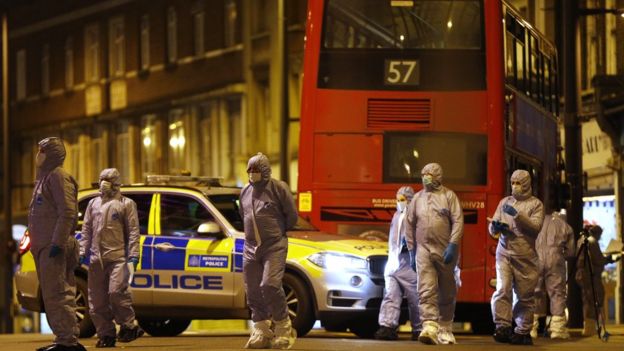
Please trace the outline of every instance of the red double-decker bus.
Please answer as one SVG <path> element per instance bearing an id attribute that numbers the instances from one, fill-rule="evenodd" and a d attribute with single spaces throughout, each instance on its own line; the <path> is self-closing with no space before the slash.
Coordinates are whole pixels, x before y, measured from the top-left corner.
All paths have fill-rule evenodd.
<path id="1" fill-rule="evenodd" d="M 395 192 L 401 185 L 410 184 L 417 190 L 421 188 L 420 171 L 425 164 L 437 161 L 444 169 L 444 184 L 456 192 L 462 204 L 465 222 L 460 261 L 462 284 L 458 297 L 457 320 L 470 320 L 475 331 L 490 329 L 489 304 L 495 285 L 495 250 L 497 242 L 487 235 L 487 216 L 493 214 L 500 198 L 510 193 L 509 178 L 514 169 L 527 169 L 533 175 L 533 190 L 549 209 L 556 208 L 560 180 L 559 165 L 557 58 L 555 47 L 505 2 L 490 0 L 310 0 L 309 5 L 305 48 L 299 160 L 299 211 L 316 226 L 325 231 L 352 234 L 374 230 L 385 233 L 395 208 Z"/>

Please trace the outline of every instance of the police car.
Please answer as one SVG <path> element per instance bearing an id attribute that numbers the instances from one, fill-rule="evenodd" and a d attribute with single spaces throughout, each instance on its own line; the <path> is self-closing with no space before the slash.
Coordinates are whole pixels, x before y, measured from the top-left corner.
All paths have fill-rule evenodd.
<path id="1" fill-rule="evenodd" d="M 243 224 L 238 211 L 240 188 L 222 187 L 215 178 L 149 175 L 145 184 L 121 187 L 122 194 L 136 201 L 141 235 L 140 244 L 140 263 L 131 283 L 131 287 L 137 318 L 141 327 L 154 336 L 173 336 L 182 333 L 193 319 L 250 319 L 250 314 L 246 302 L 242 272 L 244 239 Z M 295 228 L 288 233 L 289 243 L 286 271 L 283 284 L 293 325 L 300 336 L 306 335 L 318 319 L 328 329 L 348 329 L 362 337 L 370 337 L 378 327 L 377 316 L 383 293 L 383 272 L 387 258 L 387 244 L 383 242 L 364 241 L 350 236 L 340 236 L 319 232 L 301 218 Z M 15 275 L 18 300 L 25 309 L 44 312 L 32 255 L 28 251 L 22 257 L 20 266 Z M 76 269 L 78 315 L 82 337 L 90 337 L 95 331 L 88 312 L 86 265 Z M 90 199 L 98 195 L 97 189 L 79 191 L 79 225 Z"/>

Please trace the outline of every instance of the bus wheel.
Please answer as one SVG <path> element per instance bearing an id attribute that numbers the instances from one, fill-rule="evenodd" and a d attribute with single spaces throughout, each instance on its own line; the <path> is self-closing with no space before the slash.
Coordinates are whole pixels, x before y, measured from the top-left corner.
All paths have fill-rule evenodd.
<path id="1" fill-rule="evenodd" d="M 349 327 L 350 331 L 356 335 L 361 338 L 370 339 L 374 337 L 374 334 L 379 328 L 378 320 L 376 316 L 374 318 L 368 317 L 370 318 L 361 318 L 354 320 L 350 321 Z"/>
<path id="2" fill-rule="evenodd" d="M 145 330 L 149 335 L 156 337 L 167 337 L 176 336 L 180 334 L 186 330 L 192 321 L 188 319 L 169 319 L 147 318 L 139 318 L 138 322 L 141 328 Z"/>
<path id="3" fill-rule="evenodd" d="M 283 288 L 285 293 L 289 316 L 292 320 L 292 325 L 296 330 L 298 336 L 304 336 L 311 330 L 316 320 L 313 305 L 312 299 L 310 295 L 309 290 L 303 281 L 293 274 L 286 272 L 283 279 Z"/>
<path id="4" fill-rule="evenodd" d="M 79 333 L 79 338 L 89 338 L 93 336 L 96 332 L 95 327 L 92 321 L 89 313 L 88 298 L 88 286 L 86 281 L 80 277 L 76 277 L 76 295 L 75 299 L 76 303 L 76 315 L 78 322 L 80 332 Z"/>

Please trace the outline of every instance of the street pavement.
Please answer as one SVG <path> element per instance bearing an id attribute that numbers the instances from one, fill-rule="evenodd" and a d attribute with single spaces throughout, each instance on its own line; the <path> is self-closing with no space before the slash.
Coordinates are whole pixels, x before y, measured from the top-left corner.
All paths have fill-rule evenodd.
<path id="1" fill-rule="evenodd" d="M 146 336 L 128 344 L 118 343 L 117 349 L 122 349 L 130 351 L 157 350 L 238 350 L 242 349 L 248 337 L 247 331 L 239 330 L 229 332 L 187 332 L 182 335 L 175 337 L 158 338 Z M 399 341 L 380 341 L 359 339 L 349 333 L 332 333 L 319 329 L 313 331 L 304 338 L 298 338 L 292 350 L 352 351 L 359 350 L 399 350 L 431 349 L 432 346 L 425 345 L 410 340 L 410 333 L 400 333 Z M 567 341 L 555 341 L 539 337 L 532 348 L 536 350 L 578 351 L 582 350 L 619 351 L 624 350 L 624 325 L 617 326 L 611 325 L 607 328 L 612 335 L 607 343 L 603 342 L 596 337 L 588 338 L 580 338 L 580 330 L 573 330 L 573 338 Z M 53 335 L 31 334 L 5 334 L 0 336 L 0 350 L 20 351 L 25 350 L 31 351 L 43 345 L 50 343 Z M 521 348 L 528 348 L 531 346 L 513 346 L 495 343 L 490 336 L 475 336 L 471 334 L 459 333 L 455 335 L 459 344 L 451 346 L 454 350 L 505 350 Z M 80 340 L 87 349 L 95 351 L 96 338 Z"/>

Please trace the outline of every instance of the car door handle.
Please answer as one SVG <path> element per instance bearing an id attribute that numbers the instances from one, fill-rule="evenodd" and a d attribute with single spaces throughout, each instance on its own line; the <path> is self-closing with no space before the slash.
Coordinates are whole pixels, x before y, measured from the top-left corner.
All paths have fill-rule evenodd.
<path id="1" fill-rule="evenodd" d="M 166 242 L 164 243 L 160 243 L 155 245 L 155 248 L 158 250 L 166 252 L 170 251 L 176 248 L 175 247 L 175 246 L 170 243 Z"/>

